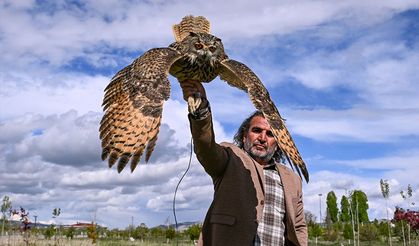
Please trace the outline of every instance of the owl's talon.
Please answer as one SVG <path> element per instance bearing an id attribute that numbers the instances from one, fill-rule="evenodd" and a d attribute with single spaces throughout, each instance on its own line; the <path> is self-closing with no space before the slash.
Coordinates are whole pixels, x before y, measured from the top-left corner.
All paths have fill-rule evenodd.
<path id="1" fill-rule="evenodd" d="M 202 101 L 202 99 L 198 97 L 199 98 L 189 97 L 188 98 L 188 108 L 190 113 L 194 114 L 198 109 Z"/>

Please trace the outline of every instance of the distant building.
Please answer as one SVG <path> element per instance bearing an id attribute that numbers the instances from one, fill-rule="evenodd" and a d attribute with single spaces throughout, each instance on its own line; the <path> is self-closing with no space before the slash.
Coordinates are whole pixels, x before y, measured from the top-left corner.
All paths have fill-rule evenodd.
<path id="1" fill-rule="evenodd" d="M 93 224 L 91 221 L 90 223 L 84 222 L 76 222 L 75 224 L 67 225 L 63 225 L 64 228 L 69 228 L 82 229 L 86 229 L 93 226 Z M 107 227 L 103 227 L 97 224 L 95 224 L 96 228 L 105 228 Z"/>
<path id="2" fill-rule="evenodd" d="M 93 223 L 77 222 L 75 224 L 67 225 L 65 225 L 66 228 L 73 227 L 71 228 L 80 229 L 85 229 L 93 226 Z"/>

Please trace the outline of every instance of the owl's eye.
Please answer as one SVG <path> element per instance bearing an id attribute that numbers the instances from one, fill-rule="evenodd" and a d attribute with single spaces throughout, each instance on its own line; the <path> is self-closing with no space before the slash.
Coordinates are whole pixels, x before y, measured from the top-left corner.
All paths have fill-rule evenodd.
<path id="1" fill-rule="evenodd" d="M 212 53 L 213 52 L 216 50 L 216 47 L 214 46 L 210 46 L 209 49 Z"/>
<path id="2" fill-rule="evenodd" d="M 198 51 L 199 50 L 203 48 L 203 45 L 200 43 L 195 43 L 195 47 Z"/>

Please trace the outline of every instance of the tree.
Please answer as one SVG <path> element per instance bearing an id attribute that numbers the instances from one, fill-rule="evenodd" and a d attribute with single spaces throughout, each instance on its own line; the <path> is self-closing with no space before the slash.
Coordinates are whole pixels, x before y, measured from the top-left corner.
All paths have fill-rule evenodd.
<path id="1" fill-rule="evenodd" d="M 133 232 L 133 237 L 136 239 L 144 240 L 146 237 L 149 231 L 145 223 L 141 223 L 139 227 L 138 225 Z"/>
<path id="2" fill-rule="evenodd" d="M 2 214 L 2 228 L 1 235 L 4 235 L 4 228 L 7 217 L 6 218 L 6 213 L 9 212 L 12 207 L 11 202 L 8 196 L 4 196 L 2 202 L 1 210 Z"/>
<path id="3" fill-rule="evenodd" d="M 406 190 L 406 194 L 405 196 L 403 189 L 400 193 L 403 199 L 406 200 L 407 198 L 407 202 L 408 208 L 412 205 L 414 205 L 414 201 L 413 203 L 410 203 L 410 199 L 412 196 L 413 191 L 411 186 L 412 185 L 408 184 L 407 191 Z"/>
<path id="4" fill-rule="evenodd" d="M 353 232 L 353 230 L 351 224 L 347 223 L 344 225 L 343 232 L 343 237 L 348 240 L 352 239 L 354 237 Z"/>
<path id="5" fill-rule="evenodd" d="M 307 225 L 316 223 L 316 216 L 312 213 L 309 211 L 304 211 L 305 220 Z"/>
<path id="6" fill-rule="evenodd" d="M 192 241 L 197 240 L 199 237 L 199 235 L 202 229 L 201 225 L 197 224 L 193 224 L 195 225 L 190 226 L 187 230 L 186 232 L 189 236 L 191 240 Z"/>
<path id="7" fill-rule="evenodd" d="M 409 210 L 405 211 L 403 208 L 397 207 L 394 213 L 394 221 L 396 221 L 398 225 L 399 224 L 404 221 L 405 221 L 409 224 L 410 228 L 416 232 L 416 236 L 417 235 L 419 234 L 419 211 Z"/>
<path id="8" fill-rule="evenodd" d="M 354 216 L 355 217 L 357 222 L 369 222 L 368 213 L 368 207 L 369 209 L 368 203 L 368 199 L 366 195 L 363 191 L 359 190 L 354 190 L 352 194 L 351 195 L 351 203 Z"/>
<path id="9" fill-rule="evenodd" d="M 91 225 L 86 228 L 87 232 L 87 236 L 92 240 L 92 244 L 96 244 L 98 236 L 97 225 L 92 221 Z"/>
<path id="10" fill-rule="evenodd" d="M 388 215 L 388 202 L 387 202 L 389 197 L 390 191 L 390 189 L 389 184 L 387 180 L 380 179 L 380 186 L 382 194 L 386 202 L 386 213 L 388 232 L 388 238 L 389 244 L 390 246 L 392 245 L 391 236 L 391 232 L 390 223 Z"/>
<path id="11" fill-rule="evenodd" d="M 335 193 L 332 191 L 330 191 L 327 195 L 327 214 L 332 222 L 335 223 L 338 221 L 338 214 L 337 199 Z"/>
<path id="12" fill-rule="evenodd" d="M 346 196 L 344 194 L 341 199 L 340 205 L 341 204 L 340 221 L 345 222 L 350 222 L 351 217 L 350 216 L 350 205 L 348 200 Z"/>
<path id="13" fill-rule="evenodd" d="M 61 209 L 59 208 L 54 208 L 52 212 L 52 218 L 57 218 L 61 213 Z M 61 229 L 58 225 L 56 228 L 55 239 L 57 245 L 59 241 L 60 240 L 56 237 L 58 236 L 61 237 Z"/>
<path id="14" fill-rule="evenodd" d="M 21 224 L 20 227 L 22 233 L 23 239 L 26 245 L 29 245 L 29 233 L 30 225 L 29 227 L 30 222 L 29 217 L 29 212 L 28 212 L 22 207 L 20 207 L 20 211 L 13 210 L 11 213 L 20 217 Z"/>
<path id="15" fill-rule="evenodd" d="M 43 234 L 46 239 L 50 239 L 55 235 L 56 229 L 55 231 L 55 227 L 54 225 L 50 225 L 50 226 L 43 230 Z"/>
<path id="16" fill-rule="evenodd" d="M 413 202 L 411 205 L 410 200 L 411 196 L 412 198 L 412 192 L 413 192 L 412 188 L 410 184 L 408 184 L 407 191 L 405 195 L 403 190 L 399 192 L 404 200 L 407 200 L 407 208 L 409 211 L 410 206 L 415 204 Z M 410 231 L 410 224 L 407 225 L 408 229 L 408 233 L 407 231 L 408 237 L 408 242 L 409 246 L 411 244 Z M 402 219 L 403 240 L 404 240 L 405 243 L 404 228 L 404 223 Z"/>
<path id="17" fill-rule="evenodd" d="M 355 190 L 351 192 L 350 199 L 351 211 L 353 224 L 353 228 L 355 228 L 355 223 L 356 221 L 357 232 L 359 233 L 353 235 L 357 235 L 357 243 L 359 246 L 360 236 L 360 223 L 367 222 L 369 222 L 368 213 L 367 211 L 369 207 L 368 204 L 368 199 L 366 195 L 363 191 L 359 190 Z"/>
<path id="18" fill-rule="evenodd" d="M 54 208 L 52 213 L 53 217 L 54 218 L 58 217 L 60 215 L 61 211 L 61 209 L 59 208 Z"/>
<path id="19" fill-rule="evenodd" d="M 69 227 L 65 232 L 65 234 L 66 238 L 71 239 L 73 239 L 75 232 L 75 228 L 73 227 Z"/>
<path id="20" fill-rule="evenodd" d="M 388 224 L 386 220 L 386 222 L 382 221 L 378 222 L 378 221 L 376 222 L 378 230 L 380 236 L 388 238 L 389 236 Z"/>
<path id="21" fill-rule="evenodd" d="M 374 223 L 369 223 L 361 226 L 359 234 L 360 234 L 360 240 L 363 241 L 374 241 L 378 239 L 378 235 L 379 235 L 378 229 Z"/>
<path id="22" fill-rule="evenodd" d="M 336 241 L 339 237 L 339 232 L 340 234 L 339 227 L 338 229 L 335 223 L 334 225 L 330 225 L 328 226 L 326 231 L 324 231 L 323 236 L 323 237 L 326 241 L 330 241 L 332 242 Z"/>
<path id="23" fill-rule="evenodd" d="M 170 240 L 174 239 L 176 235 L 176 233 L 175 229 L 171 226 L 170 226 L 166 229 L 165 234 L 165 235 L 168 243 L 169 239 Z"/>
<path id="24" fill-rule="evenodd" d="M 152 227 L 150 231 L 151 237 L 156 238 L 162 237 L 164 232 L 163 231 L 161 227 L 154 227 L 153 229 Z"/>
<path id="25" fill-rule="evenodd" d="M 320 237 L 323 233 L 323 228 L 317 223 L 312 224 L 308 225 L 308 236 L 309 238 L 313 238 L 314 237 L 316 241 L 316 246 L 317 244 L 318 237 Z"/>

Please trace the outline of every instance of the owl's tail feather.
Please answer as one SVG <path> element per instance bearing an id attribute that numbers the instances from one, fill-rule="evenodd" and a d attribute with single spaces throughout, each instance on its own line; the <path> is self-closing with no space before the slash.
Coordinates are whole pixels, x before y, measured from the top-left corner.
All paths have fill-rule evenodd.
<path id="1" fill-rule="evenodd" d="M 173 25 L 173 31 L 175 38 L 176 42 L 178 42 L 182 41 L 185 37 L 189 35 L 190 32 L 199 33 L 210 33 L 210 23 L 205 17 L 201 16 L 193 17 L 195 16 L 189 15 L 184 17 L 183 17 L 182 21 L 178 24 Z"/>

